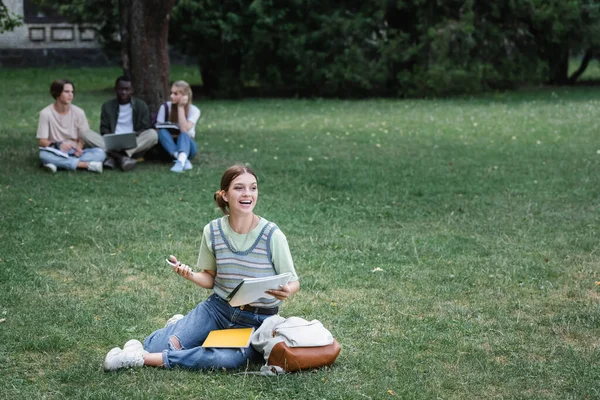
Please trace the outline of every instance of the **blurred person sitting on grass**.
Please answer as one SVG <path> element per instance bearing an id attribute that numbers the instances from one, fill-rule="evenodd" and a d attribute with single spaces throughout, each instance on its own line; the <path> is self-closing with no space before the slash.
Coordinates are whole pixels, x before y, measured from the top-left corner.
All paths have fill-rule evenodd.
<path id="1" fill-rule="evenodd" d="M 106 156 L 104 150 L 96 147 L 84 149 L 84 137 L 90 129 L 85 113 L 82 109 L 72 104 L 75 90 L 74 85 L 71 81 L 64 79 L 58 79 L 51 83 L 50 92 L 55 101 L 40 112 L 37 134 L 38 144 L 40 148 L 40 157 L 42 165 L 45 169 L 53 173 L 60 169 L 74 170 L 78 169 L 86 169 L 93 172 L 102 173 L 103 168 L 102 164 Z"/>
<path id="2" fill-rule="evenodd" d="M 194 141 L 196 124 L 201 115 L 200 109 L 192 104 L 192 91 L 190 85 L 186 82 L 181 80 L 173 83 L 170 95 L 170 101 L 166 102 L 166 106 L 161 106 L 157 114 L 156 122 L 159 123 L 171 122 L 179 125 L 179 130 L 167 129 L 158 129 L 158 139 L 161 145 L 168 154 L 174 158 L 175 163 L 171 169 L 172 172 L 180 173 L 192 169 L 192 165 L 190 161 L 195 155 L 197 151 L 197 147 Z"/>
<path id="3" fill-rule="evenodd" d="M 156 131 L 152 129 L 149 111 L 146 103 L 142 100 L 133 96 L 133 88 L 131 80 L 125 76 L 121 76 L 116 79 L 114 91 L 117 97 L 102 104 L 101 113 L 100 134 L 90 131 L 84 137 L 85 143 L 105 149 L 102 135 L 109 134 L 119 134 L 136 132 L 137 147 L 108 153 L 104 164 L 105 168 L 113 169 L 118 166 L 124 171 L 128 171 L 134 168 L 137 163 L 136 159 L 143 156 L 146 151 L 150 149 L 158 143 L 158 136 Z"/>
<path id="4" fill-rule="evenodd" d="M 255 214 L 254 208 L 258 199 L 258 180 L 256 174 L 249 168 L 242 165 L 234 165 L 225 171 L 221 179 L 220 189 L 214 194 L 214 200 L 226 216 L 211 221 L 204 228 L 199 254 L 196 273 L 187 265 L 179 263 L 174 256 L 170 257 L 175 272 L 182 277 L 205 289 L 213 289 L 213 293 L 186 315 L 176 314 L 168 320 L 165 327 L 157 330 L 148 336 L 142 343 L 134 339 L 127 341 L 123 348 L 114 347 L 105 357 L 104 368 L 107 372 L 130 367 L 155 366 L 168 368 L 181 367 L 190 369 L 239 368 L 249 361 L 262 362 L 261 354 L 250 346 L 246 348 L 203 348 L 202 344 L 211 331 L 232 328 L 258 328 L 265 319 L 278 313 L 280 303 L 297 292 L 300 286 L 286 238 L 276 225 Z M 225 300 L 241 279 L 272 276 L 286 272 L 292 273 L 289 284 L 279 286 L 281 290 L 270 290 L 265 293 L 269 294 L 247 305 L 233 307 Z"/>

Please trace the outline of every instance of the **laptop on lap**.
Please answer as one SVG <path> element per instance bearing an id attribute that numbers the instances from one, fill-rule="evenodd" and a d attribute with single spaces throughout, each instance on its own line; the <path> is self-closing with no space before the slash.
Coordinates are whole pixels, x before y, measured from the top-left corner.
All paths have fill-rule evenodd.
<path id="1" fill-rule="evenodd" d="M 132 132 L 133 133 L 107 134 L 103 135 L 105 146 L 106 151 L 116 151 L 138 147 L 137 146 L 136 134 Z"/>

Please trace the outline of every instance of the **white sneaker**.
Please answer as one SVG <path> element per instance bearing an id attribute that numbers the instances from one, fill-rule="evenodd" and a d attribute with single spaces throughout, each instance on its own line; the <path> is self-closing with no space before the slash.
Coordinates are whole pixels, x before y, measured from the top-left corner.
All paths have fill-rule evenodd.
<path id="1" fill-rule="evenodd" d="M 174 314 L 166 323 L 165 328 L 176 323 L 185 316 L 181 314 Z"/>
<path id="2" fill-rule="evenodd" d="M 183 168 L 184 171 L 191 170 L 193 167 L 190 161 L 188 160 L 186 160 L 186 161 Z"/>
<path id="3" fill-rule="evenodd" d="M 123 349 L 124 350 L 140 349 L 143 350 L 143 345 L 140 341 L 133 339 L 131 339 L 124 344 Z"/>
<path id="4" fill-rule="evenodd" d="M 96 172 L 101 173 L 103 172 L 103 166 L 102 162 L 94 161 L 90 161 L 92 162 L 88 162 L 88 171 Z"/>
<path id="5" fill-rule="evenodd" d="M 144 355 L 145 353 L 143 349 L 133 348 L 122 349 L 115 347 L 108 352 L 104 361 L 104 371 L 114 371 L 123 368 L 142 367 L 144 364 Z"/>
<path id="6" fill-rule="evenodd" d="M 49 163 L 45 164 L 43 166 L 44 169 L 52 173 L 54 173 L 58 170 L 57 169 L 56 165 Z"/>
<path id="7" fill-rule="evenodd" d="M 181 161 L 177 160 L 174 165 L 170 170 L 171 171 L 176 173 L 180 173 L 183 172 L 184 168 L 184 166 Z"/>

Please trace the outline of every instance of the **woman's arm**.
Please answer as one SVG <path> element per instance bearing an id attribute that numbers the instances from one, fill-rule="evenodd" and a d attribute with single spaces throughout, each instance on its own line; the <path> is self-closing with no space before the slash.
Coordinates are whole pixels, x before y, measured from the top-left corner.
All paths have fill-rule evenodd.
<path id="1" fill-rule="evenodd" d="M 188 96 L 182 96 L 182 97 L 177 105 L 178 119 L 179 126 L 182 133 L 187 133 L 194 125 L 190 120 L 189 122 L 185 113 L 185 107 L 188 102 Z"/>
<path id="2" fill-rule="evenodd" d="M 265 292 L 280 300 L 285 300 L 299 291 L 300 287 L 299 281 L 295 269 L 286 237 L 279 229 L 273 233 L 270 245 L 272 255 L 272 259 L 277 273 L 290 273 L 292 276 L 292 281 L 287 283 L 286 285 L 281 285 L 280 290 L 272 290 Z"/>
<path id="3" fill-rule="evenodd" d="M 201 272 L 194 272 L 189 266 L 184 264 L 180 264 L 180 265 L 173 267 L 174 271 L 179 275 L 193 282 L 197 285 L 206 289 L 212 289 L 214 285 L 214 279 L 216 271 L 208 270 L 204 270 Z"/>

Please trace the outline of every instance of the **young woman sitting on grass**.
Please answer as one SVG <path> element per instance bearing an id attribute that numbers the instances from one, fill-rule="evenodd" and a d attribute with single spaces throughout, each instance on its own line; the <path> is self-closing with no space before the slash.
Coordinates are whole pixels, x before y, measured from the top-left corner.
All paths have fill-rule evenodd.
<path id="1" fill-rule="evenodd" d="M 299 284 L 286 238 L 275 224 L 253 213 L 258 197 L 258 178 L 252 170 L 242 165 L 234 165 L 225 171 L 221 179 L 220 189 L 213 197 L 225 216 L 212 221 L 204 227 L 197 265 L 199 272 L 195 272 L 187 265 L 179 263 L 173 255 L 170 260 L 177 265 L 172 268 L 177 274 L 203 288 L 212 289 L 214 293 L 185 316 L 175 315 L 168 320 L 166 326 L 150 334 L 142 343 L 136 340 L 127 341 L 122 349 L 117 347 L 109 351 L 104 362 L 104 370 L 111 371 L 126 367 L 157 366 L 171 368 L 178 366 L 191 369 L 236 368 L 242 366 L 249 360 L 262 361 L 260 354 L 250 346 L 246 348 L 205 348 L 201 347 L 210 331 L 231 328 L 259 327 L 266 318 L 278 313 L 278 308 L 281 303 L 299 290 Z M 281 286 L 279 290 L 272 290 L 265 292 L 274 297 L 262 297 L 248 305 L 233 308 L 225 299 L 243 278 L 266 277 L 286 272 L 291 273 L 292 277 L 289 283 Z"/>
<path id="2" fill-rule="evenodd" d="M 195 135 L 195 126 L 201 114 L 200 110 L 192 104 L 192 90 L 187 82 L 181 80 L 173 83 L 171 90 L 170 99 L 172 100 L 166 103 L 167 107 L 161 106 L 158 112 L 156 122 L 158 123 L 171 122 L 179 124 L 179 132 L 175 132 L 167 129 L 158 129 L 158 140 L 167 153 L 175 159 L 175 163 L 171 170 L 173 172 L 180 173 L 193 168 L 190 159 L 194 157 L 197 151 L 197 147 L 194 141 Z"/>

